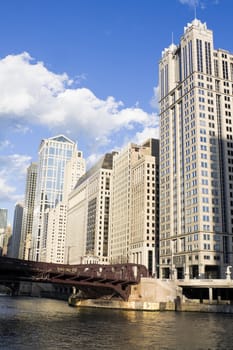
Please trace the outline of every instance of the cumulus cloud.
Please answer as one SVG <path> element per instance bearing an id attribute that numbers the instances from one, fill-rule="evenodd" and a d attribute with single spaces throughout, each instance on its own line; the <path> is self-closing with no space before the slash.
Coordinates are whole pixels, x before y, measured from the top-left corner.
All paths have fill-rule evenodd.
<path id="1" fill-rule="evenodd" d="M 11 154 L 13 155 L 5 156 L 0 156 L 1 172 L 1 174 L 6 174 L 9 178 L 16 175 L 17 173 L 17 177 L 26 175 L 26 170 L 30 163 L 31 159 L 31 157 L 27 155 Z"/>
<path id="2" fill-rule="evenodd" d="M 111 134 L 123 129 L 128 130 L 134 129 L 137 126 L 144 128 L 154 124 L 155 114 L 148 114 L 138 107 L 124 108 L 123 101 L 116 101 L 114 97 L 110 96 L 105 99 L 98 98 L 92 91 L 87 88 L 74 88 L 75 81 L 71 80 L 66 74 L 56 74 L 48 70 L 42 62 L 35 62 L 29 54 L 25 52 L 18 55 L 10 55 L 0 60 L 0 121 L 11 120 L 14 125 L 20 126 L 21 130 L 27 130 L 28 125 L 42 125 L 57 131 L 62 131 L 66 130 L 71 136 L 79 137 L 85 133 L 86 137 L 98 140 L 99 144 L 103 141 L 106 145 Z"/>
<path id="3" fill-rule="evenodd" d="M 159 137 L 159 129 L 157 128 L 146 128 L 141 132 L 137 132 L 134 138 L 133 142 L 140 144 L 144 143 L 147 139 L 152 138 L 158 139 Z"/>
<path id="4" fill-rule="evenodd" d="M 1 171 L 0 172 L 0 194 L 1 202 L 8 201 L 16 201 L 22 196 L 17 196 L 15 192 L 16 192 L 16 188 L 7 184 L 6 182 L 6 178 L 5 180 Z"/>
<path id="5" fill-rule="evenodd" d="M 8 201 L 12 202 L 21 201 L 23 197 L 24 193 L 18 193 L 18 183 L 21 181 L 25 181 L 26 175 L 26 170 L 29 165 L 31 161 L 31 157 L 25 155 L 14 154 L 7 156 L 0 156 L 0 162 L 1 166 L 0 175 L 0 196 L 1 202 Z M 17 182 L 17 185 L 13 185 L 16 184 Z"/>
<path id="6" fill-rule="evenodd" d="M 103 155 L 104 154 L 92 153 L 86 160 L 87 169 L 89 169 L 97 163 Z"/>

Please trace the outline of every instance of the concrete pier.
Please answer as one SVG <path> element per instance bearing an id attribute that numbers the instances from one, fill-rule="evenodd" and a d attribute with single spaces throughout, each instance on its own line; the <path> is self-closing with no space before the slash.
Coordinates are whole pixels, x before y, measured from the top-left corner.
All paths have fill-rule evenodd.
<path id="1" fill-rule="evenodd" d="M 128 310 L 153 311 L 172 311 L 185 312 L 189 311 L 196 312 L 210 312 L 233 313 L 233 281 L 229 279 L 221 280 L 162 280 L 150 278 L 142 278 L 140 284 L 131 286 L 131 292 L 128 301 L 124 301 L 116 299 L 87 299 L 81 299 L 76 295 L 73 294 L 69 299 L 69 305 L 80 307 L 88 307 L 118 309 Z M 184 294 L 189 294 L 188 291 L 194 291 L 194 295 L 198 295 L 198 298 L 189 298 Z"/>
<path id="2" fill-rule="evenodd" d="M 128 301 L 117 300 L 111 299 L 112 300 L 104 299 L 81 299 L 75 295 L 70 296 L 69 301 L 69 305 L 73 306 L 82 307 L 94 307 L 116 309 L 132 310 L 149 311 L 159 311 L 163 310 L 175 311 L 176 305 L 175 301 L 177 296 L 177 287 L 173 281 L 169 280 L 162 281 L 157 279 L 151 278 L 141 278 L 141 282 L 137 285 L 131 286 L 131 291 L 130 296 Z"/>

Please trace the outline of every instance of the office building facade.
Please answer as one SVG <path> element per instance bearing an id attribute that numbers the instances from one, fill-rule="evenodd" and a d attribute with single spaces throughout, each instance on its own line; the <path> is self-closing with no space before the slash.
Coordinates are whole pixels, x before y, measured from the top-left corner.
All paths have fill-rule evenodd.
<path id="1" fill-rule="evenodd" d="M 68 206 L 66 249 L 66 262 L 70 264 L 91 263 L 97 263 L 104 264 L 108 263 L 109 226 L 110 203 L 112 174 L 112 165 L 114 152 L 106 154 L 90 169 L 81 177 L 74 189 L 69 195 Z"/>
<path id="2" fill-rule="evenodd" d="M 29 258 L 31 246 L 32 236 L 33 218 L 34 214 L 35 196 L 36 191 L 37 171 L 37 163 L 31 163 L 27 170 L 26 186 L 25 191 L 24 208 L 23 215 L 20 246 L 19 255 L 20 259 L 28 260 Z"/>
<path id="3" fill-rule="evenodd" d="M 110 243 L 109 246 L 109 258 L 111 263 L 135 263 L 145 265 L 148 269 L 150 275 L 157 275 L 156 266 L 158 262 L 159 224 L 158 213 L 159 204 L 158 197 L 159 193 L 158 189 L 159 183 L 159 140 L 150 139 L 141 145 L 130 144 L 115 156 L 113 160 L 113 175 L 111 197 Z"/>
<path id="4" fill-rule="evenodd" d="M 59 203 L 63 201 L 64 193 L 64 175 L 67 162 L 74 158 L 81 158 L 80 152 L 78 152 L 76 143 L 63 135 L 60 135 L 42 140 L 39 150 L 39 155 L 38 170 L 36 192 L 34 216 L 33 229 L 33 238 L 31 255 L 33 260 L 38 261 L 46 261 L 47 241 L 48 228 L 49 210 L 55 208 Z"/>
<path id="5" fill-rule="evenodd" d="M 192 23 L 187 25 L 178 45 L 173 44 L 163 51 L 159 66 L 161 151 L 160 156 L 160 263 L 161 277 L 170 278 L 176 276 L 180 278 L 187 277 L 224 278 L 226 267 L 232 264 L 233 214 L 233 130 L 233 55 L 225 50 L 213 48 L 213 32 L 207 28 L 206 24 L 194 19 Z"/>
<path id="6" fill-rule="evenodd" d="M 71 191 L 73 190 L 81 176 L 84 175 L 86 168 L 86 164 L 85 160 L 82 155 L 82 152 L 78 151 L 75 156 L 68 160 L 65 166 L 64 175 L 64 179 L 62 201 L 57 204 L 56 207 L 50 210 L 48 209 L 46 214 L 47 216 L 47 246 L 44 259 L 46 262 L 59 263 L 66 263 L 65 254 L 66 250 L 65 241 L 66 243 L 67 225 L 67 220 L 68 198 Z"/>
<path id="7" fill-rule="evenodd" d="M 22 203 L 17 203 L 15 206 L 13 223 L 13 227 L 11 240 L 9 250 L 7 253 L 8 256 L 14 258 L 19 258 L 19 254 L 21 237 L 21 233 L 23 216 L 24 207 Z"/>

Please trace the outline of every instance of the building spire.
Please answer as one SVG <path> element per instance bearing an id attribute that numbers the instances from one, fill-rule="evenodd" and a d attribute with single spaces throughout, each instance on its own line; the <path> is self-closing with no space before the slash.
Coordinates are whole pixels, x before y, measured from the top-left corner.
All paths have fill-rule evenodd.
<path id="1" fill-rule="evenodd" d="M 196 21 L 197 17 L 197 12 L 196 14 L 197 8 L 195 3 L 194 8 L 194 18 Z"/>

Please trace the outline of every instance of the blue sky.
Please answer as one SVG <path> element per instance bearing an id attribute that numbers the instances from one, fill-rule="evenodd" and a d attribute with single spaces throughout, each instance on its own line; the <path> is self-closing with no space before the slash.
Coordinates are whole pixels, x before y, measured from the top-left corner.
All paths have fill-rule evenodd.
<path id="1" fill-rule="evenodd" d="M 105 152 L 120 148 L 130 141 L 142 142 L 148 137 L 159 137 L 158 114 L 156 99 L 158 80 L 158 63 L 163 49 L 171 44 L 173 32 L 174 43 L 178 43 L 185 25 L 193 20 L 195 5 L 198 19 L 207 23 L 208 28 L 214 31 L 214 48 L 223 48 L 233 52 L 233 0 L 83 0 L 0 0 L 0 199 L 0 207 L 9 209 L 9 220 L 12 224 L 14 204 L 24 198 L 26 167 L 33 161 L 37 161 L 37 152 L 41 139 L 63 133 L 78 143 L 78 148 L 82 150 L 89 166 L 93 163 Z"/>

